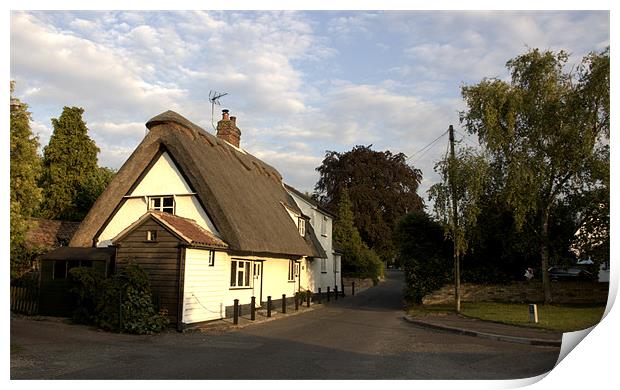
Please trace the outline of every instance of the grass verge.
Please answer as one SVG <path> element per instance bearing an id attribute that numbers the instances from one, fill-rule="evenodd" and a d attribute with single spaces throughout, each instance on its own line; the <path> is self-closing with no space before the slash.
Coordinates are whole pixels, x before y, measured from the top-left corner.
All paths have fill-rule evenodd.
<path id="1" fill-rule="evenodd" d="M 580 330 L 596 325 L 601 319 L 605 309 L 605 305 L 538 305 L 539 324 L 529 323 L 528 304 L 523 304 L 492 302 L 462 302 L 461 307 L 461 314 L 471 317 L 489 321 L 504 323 L 512 325 L 525 326 L 546 329 L 561 332 L 568 332 Z M 453 305 L 424 305 L 411 308 L 409 314 L 416 316 L 422 316 L 445 315 L 453 311 Z"/>

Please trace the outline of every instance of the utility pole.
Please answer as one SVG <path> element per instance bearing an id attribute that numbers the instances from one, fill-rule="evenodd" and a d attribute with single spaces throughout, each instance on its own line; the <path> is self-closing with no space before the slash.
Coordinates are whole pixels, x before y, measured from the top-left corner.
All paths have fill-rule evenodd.
<path id="1" fill-rule="evenodd" d="M 455 305 L 456 312 L 459 313 L 461 300 L 460 291 L 460 267 L 459 254 L 457 244 L 458 218 L 457 209 L 457 195 L 455 179 L 455 167 L 456 161 L 454 147 L 454 130 L 452 125 L 449 125 L 449 132 L 450 154 L 450 160 L 449 175 L 451 192 L 453 217 L 453 238 L 454 250 L 453 254 L 454 260 L 454 273 Z"/>

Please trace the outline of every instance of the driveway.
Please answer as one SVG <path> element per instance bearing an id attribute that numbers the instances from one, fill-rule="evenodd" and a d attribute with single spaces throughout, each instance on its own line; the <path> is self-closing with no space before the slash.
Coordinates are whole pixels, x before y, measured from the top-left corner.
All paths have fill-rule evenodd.
<path id="1" fill-rule="evenodd" d="M 402 273 L 392 270 L 384 283 L 357 295 L 325 305 L 316 310 L 235 330 L 205 333 L 195 332 L 182 334 L 170 332 L 154 336 L 135 336 L 106 333 L 87 327 L 68 324 L 62 321 L 35 321 L 31 319 L 15 318 L 11 320 L 11 378 L 54 379 L 504 379 L 536 376 L 553 369 L 559 353 L 559 348 L 522 345 L 439 332 L 417 327 L 403 320 L 401 291 L 403 284 Z"/>

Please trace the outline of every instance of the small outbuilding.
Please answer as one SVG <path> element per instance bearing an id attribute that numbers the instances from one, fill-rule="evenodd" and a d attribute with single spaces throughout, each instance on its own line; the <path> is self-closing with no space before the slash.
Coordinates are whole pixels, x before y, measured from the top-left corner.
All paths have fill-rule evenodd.
<path id="1" fill-rule="evenodd" d="M 72 268 L 81 267 L 88 267 L 98 270 L 107 277 L 112 271 L 114 266 L 115 248 L 107 247 L 103 248 L 89 247 L 84 248 L 68 247 L 61 247 L 38 257 L 40 269 L 39 291 L 39 314 L 54 316 L 70 316 L 76 308 L 76 303 L 70 291 L 70 284 L 68 278 L 69 272 Z"/>

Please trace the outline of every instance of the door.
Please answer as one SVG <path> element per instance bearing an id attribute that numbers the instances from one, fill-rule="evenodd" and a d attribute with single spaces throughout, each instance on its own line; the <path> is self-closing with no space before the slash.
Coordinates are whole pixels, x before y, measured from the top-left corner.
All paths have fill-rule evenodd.
<path id="1" fill-rule="evenodd" d="M 262 295 L 262 266 L 263 266 L 262 261 L 253 261 L 253 295 L 258 298 L 257 305 L 262 305 L 262 300 L 263 302 Z"/>

